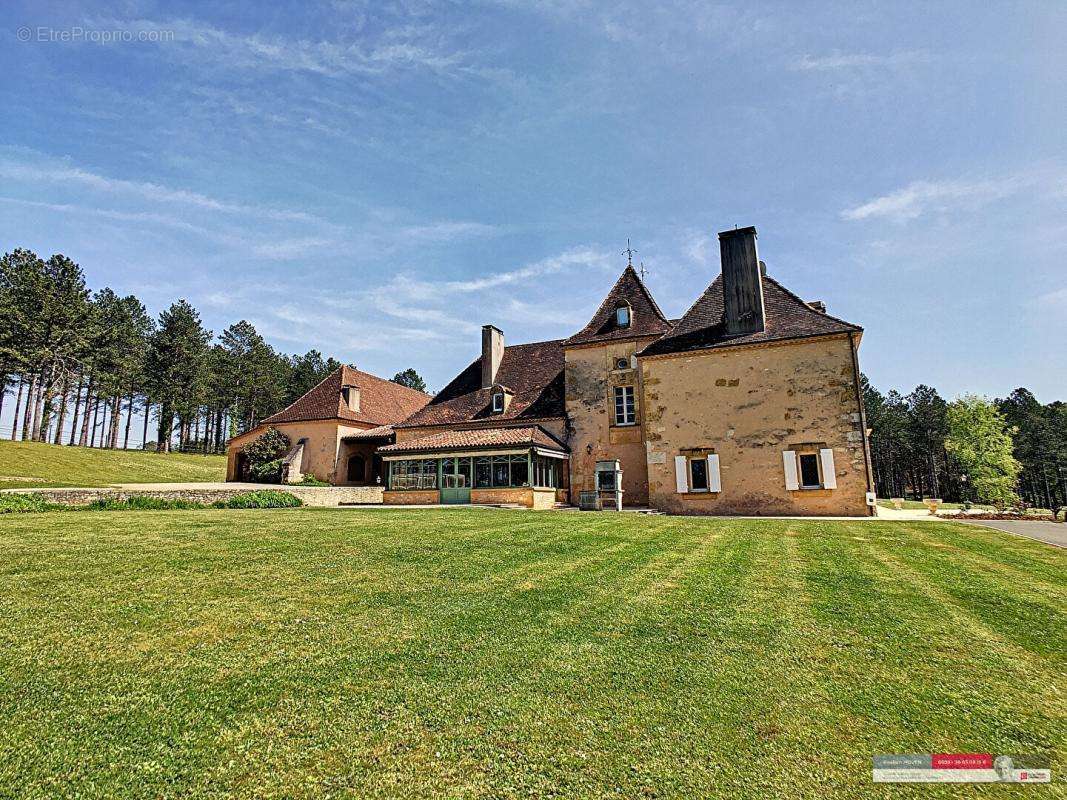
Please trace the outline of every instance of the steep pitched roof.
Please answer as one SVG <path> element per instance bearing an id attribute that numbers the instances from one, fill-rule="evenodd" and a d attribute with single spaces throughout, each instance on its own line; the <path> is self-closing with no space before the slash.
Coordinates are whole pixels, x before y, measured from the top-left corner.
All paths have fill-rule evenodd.
<path id="1" fill-rule="evenodd" d="M 399 422 L 427 404 L 431 396 L 348 366 L 343 366 L 330 374 L 321 382 L 285 409 L 263 420 L 263 424 L 300 421 L 334 419 L 380 425 L 386 425 Z M 360 412 L 350 411 L 342 400 L 341 389 L 349 385 L 358 387 L 360 391 Z"/>
<path id="2" fill-rule="evenodd" d="M 765 315 L 765 327 L 763 331 L 729 336 L 725 330 L 722 279 L 721 274 L 666 335 L 646 347 L 639 355 L 646 356 L 763 342 L 794 339 L 848 332 L 861 332 L 862 328 L 827 314 L 817 311 L 772 278 L 763 275 Z"/>
<path id="3" fill-rule="evenodd" d="M 451 429 L 404 441 L 378 448 L 377 452 L 382 454 L 412 452 L 425 452 L 455 450 L 473 450 L 500 447 L 526 447 L 538 446 L 561 452 L 568 452 L 567 448 L 539 426 L 508 428 L 483 428 L 467 430 L 459 430 Z"/>
<path id="4" fill-rule="evenodd" d="M 505 347 L 495 382 L 506 386 L 513 394 L 505 412 L 493 414 L 491 410 L 491 388 L 481 388 L 481 360 L 476 358 L 423 408 L 406 419 L 400 427 L 413 427 L 498 419 L 513 420 L 564 417 L 564 353 L 561 339 Z"/>
<path id="5" fill-rule="evenodd" d="M 604 341 L 622 340 L 662 334 L 670 329 L 670 325 L 647 288 L 632 266 L 628 265 L 587 325 L 564 342 L 565 346 L 594 343 Z M 620 305 L 628 303 L 632 309 L 630 326 L 618 327 L 615 312 Z"/>

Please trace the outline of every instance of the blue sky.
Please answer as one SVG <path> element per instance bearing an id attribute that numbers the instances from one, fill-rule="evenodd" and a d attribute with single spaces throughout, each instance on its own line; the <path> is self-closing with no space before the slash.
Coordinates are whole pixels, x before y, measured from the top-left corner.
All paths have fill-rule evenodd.
<path id="1" fill-rule="evenodd" d="M 717 230 L 753 224 L 771 274 L 806 298 L 824 299 L 832 313 L 866 326 L 861 366 L 882 389 L 932 383 L 949 397 L 967 390 L 1001 396 L 1024 384 L 1045 401 L 1067 397 L 1067 3 L 863 3 L 529 2 L 166 2 L 36 2 L 6 2 L 0 12 L 0 93 L 5 111 L 0 137 L 0 248 L 66 253 L 82 265 L 92 285 L 138 294 L 154 314 L 178 296 L 191 300 L 214 331 L 247 317 L 283 352 L 317 349 L 385 377 L 412 365 L 437 389 L 478 353 L 480 325 L 494 322 L 513 343 L 570 335 L 584 324 L 622 268 L 627 236 L 649 270 L 648 283 L 667 314 L 680 315 L 718 272 Z"/>

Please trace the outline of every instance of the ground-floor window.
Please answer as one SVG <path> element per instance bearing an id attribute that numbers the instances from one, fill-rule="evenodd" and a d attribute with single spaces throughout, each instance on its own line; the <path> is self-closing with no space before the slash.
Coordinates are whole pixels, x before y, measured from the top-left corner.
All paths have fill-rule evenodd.
<path id="1" fill-rule="evenodd" d="M 390 484 L 390 489 L 437 489 L 438 459 L 411 459 L 392 462 Z"/>
<path id="2" fill-rule="evenodd" d="M 697 492 L 705 492 L 709 490 L 708 463 L 706 456 L 701 455 L 689 458 L 690 480 L 690 491 Z"/>
<path id="3" fill-rule="evenodd" d="M 562 464 L 560 460 L 526 453 L 486 456 L 460 456 L 437 459 L 405 459 L 391 462 L 390 489 L 481 488 L 518 488 L 534 486 L 546 488 L 560 487 Z"/>
<path id="4" fill-rule="evenodd" d="M 800 477 L 801 488 L 820 488 L 822 485 L 819 468 L 819 458 L 818 454 L 812 453 L 804 453 L 799 455 Z"/>

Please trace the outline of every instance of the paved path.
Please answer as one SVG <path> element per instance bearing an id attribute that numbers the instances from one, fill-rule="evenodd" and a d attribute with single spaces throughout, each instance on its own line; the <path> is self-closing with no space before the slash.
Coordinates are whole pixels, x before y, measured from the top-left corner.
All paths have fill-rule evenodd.
<path id="1" fill-rule="evenodd" d="M 1067 547 L 1067 524 L 1041 521 L 990 520 L 986 521 L 966 521 L 965 524 L 992 528 L 1010 533 L 1044 542 L 1059 547 Z"/>

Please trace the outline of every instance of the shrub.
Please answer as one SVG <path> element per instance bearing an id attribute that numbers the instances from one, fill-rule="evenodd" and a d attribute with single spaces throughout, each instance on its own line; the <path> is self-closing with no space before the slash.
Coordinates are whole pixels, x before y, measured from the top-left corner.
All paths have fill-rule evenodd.
<path id="1" fill-rule="evenodd" d="M 291 446 L 290 440 L 285 434 L 270 426 L 266 431 L 244 448 L 242 452 L 247 459 L 248 467 L 248 476 L 253 482 L 270 483 L 279 483 L 281 478 L 281 458 Z"/>
<path id="2" fill-rule="evenodd" d="M 47 502 L 40 496 L 33 493 L 20 494 L 16 493 L 0 493 L 0 514 L 7 513 L 40 512 L 58 510 L 64 510 L 68 507 Z"/>
<path id="3" fill-rule="evenodd" d="M 176 499 L 167 499 L 148 496 L 136 495 L 123 500 L 103 498 L 94 501 L 85 508 L 95 511 L 124 511 L 147 510 L 185 510 L 205 508 L 204 504 L 195 501 Z"/>
<path id="4" fill-rule="evenodd" d="M 289 508 L 302 506 L 303 502 L 293 494 L 276 490 L 262 490 L 237 494 L 224 501 L 218 501 L 212 505 L 217 508 L 242 509 L 275 508 Z"/>
<path id="5" fill-rule="evenodd" d="M 275 459 L 250 466 L 249 477 L 252 482 L 261 483 L 279 483 L 281 479 L 282 463 L 282 459 Z"/>
<path id="6" fill-rule="evenodd" d="M 332 485 L 326 481 L 323 481 L 317 478 L 313 475 L 308 474 L 303 476 L 302 480 L 296 485 L 319 487 L 327 487 Z"/>

